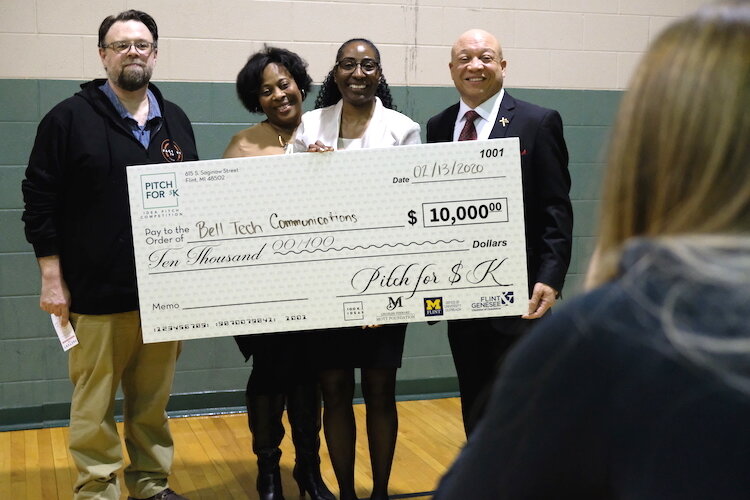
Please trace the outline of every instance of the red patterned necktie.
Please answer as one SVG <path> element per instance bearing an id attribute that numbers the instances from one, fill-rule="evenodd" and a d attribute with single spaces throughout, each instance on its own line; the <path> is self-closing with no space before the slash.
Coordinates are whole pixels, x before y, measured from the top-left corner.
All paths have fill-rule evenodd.
<path id="1" fill-rule="evenodd" d="M 477 140 L 477 133 L 476 129 L 474 125 L 474 120 L 480 116 L 477 112 L 473 110 L 468 110 L 464 116 L 465 120 L 465 124 L 459 135 L 458 141 Z"/>

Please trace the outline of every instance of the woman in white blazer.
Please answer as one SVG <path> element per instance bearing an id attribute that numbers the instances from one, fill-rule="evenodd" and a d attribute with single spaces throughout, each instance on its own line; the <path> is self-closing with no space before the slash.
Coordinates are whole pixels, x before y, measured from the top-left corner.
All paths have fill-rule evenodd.
<path id="1" fill-rule="evenodd" d="M 339 486 L 341 500 L 357 499 L 354 487 L 354 467 L 356 431 L 352 401 L 355 386 L 354 369 L 361 368 L 361 384 L 367 412 L 367 429 L 373 480 L 371 499 L 388 499 L 388 484 L 395 448 L 398 426 L 395 396 L 396 371 L 401 364 L 406 324 L 334 329 L 319 335 L 317 358 L 320 366 L 320 378 L 324 401 L 324 430 L 329 453 Z M 338 49 L 336 63 L 324 82 L 315 104 L 317 109 L 304 114 L 295 135 L 294 148 L 296 152 L 320 152 L 394 146 L 420 143 L 420 126 L 408 117 L 396 111 L 380 65 L 380 53 L 373 43 L 364 39 L 351 39 Z"/>
<path id="2" fill-rule="evenodd" d="M 361 137 L 360 148 L 371 148 L 384 147 L 408 144 L 420 144 L 420 126 L 405 115 L 387 107 L 379 97 L 375 94 L 373 101 L 372 115 Z M 341 98 L 335 104 L 313 110 L 304 114 L 295 138 L 294 146 L 295 152 L 308 151 L 309 145 L 315 146 L 309 151 L 317 151 L 320 145 L 326 145 L 334 149 L 354 149 L 350 147 L 341 147 L 341 140 L 347 141 L 341 134 L 342 113 L 345 107 L 345 101 Z M 390 106 L 390 94 L 387 98 Z M 319 97 L 316 106 L 320 100 Z"/>

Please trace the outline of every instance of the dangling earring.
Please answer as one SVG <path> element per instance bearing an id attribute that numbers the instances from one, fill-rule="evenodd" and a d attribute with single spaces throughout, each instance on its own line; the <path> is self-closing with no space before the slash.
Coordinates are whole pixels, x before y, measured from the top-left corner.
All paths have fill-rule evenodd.
<path id="1" fill-rule="evenodd" d="M 303 101 L 306 97 L 306 92 L 303 88 L 301 91 L 301 96 Z"/>

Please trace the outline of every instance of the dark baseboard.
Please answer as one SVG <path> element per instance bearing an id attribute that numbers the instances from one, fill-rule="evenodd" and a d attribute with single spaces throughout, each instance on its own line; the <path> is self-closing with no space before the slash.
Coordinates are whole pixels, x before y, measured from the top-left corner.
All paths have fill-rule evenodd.
<path id="1" fill-rule="evenodd" d="M 169 417 L 175 417 L 243 412 L 245 408 L 244 390 L 218 391 L 195 393 L 172 394 L 167 409 Z M 4 408 L 0 410 L 0 431 L 7 431 L 67 426 L 69 422 L 70 403 L 53 403 L 32 407 Z M 397 381 L 396 394 L 399 401 L 453 397 L 458 396 L 458 384 L 456 378 L 432 378 L 430 379 L 405 380 Z M 117 420 L 122 419 L 122 400 L 116 400 L 115 413 Z M 360 385 L 356 384 L 354 404 L 361 403 L 362 399 Z"/>

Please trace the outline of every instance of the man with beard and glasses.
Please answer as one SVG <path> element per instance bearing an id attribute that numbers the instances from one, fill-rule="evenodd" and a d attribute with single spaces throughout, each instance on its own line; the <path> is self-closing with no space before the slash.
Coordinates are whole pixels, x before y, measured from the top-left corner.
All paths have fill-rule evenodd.
<path id="1" fill-rule="evenodd" d="M 131 499 L 179 500 L 185 498 L 171 491 L 167 481 L 173 459 L 173 445 L 166 413 L 179 346 L 177 342 L 146 344 L 142 342 L 125 167 L 132 165 L 198 160 L 191 122 L 179 107 L 163 98 L 157 87 L 149 83 L 157 56 L 158 31 L 154 19 L 144 12 L 130 10 L 106 18 L 100 26 L 98 45 L 107 78 L 84 83 L 80 92 L 56 105 L 40 122 L 22 186 L 25 204 L 24 219 L 27 240 L 32 244 L 41 270 L 40 308 L 74 326 L 79 343 L 69 351 L 69 374 L 74 385 L 70 418 L 70 450 L 79 474 L 74 487 L 75 499 L 120 499 L 120 488 L 117 475 L 124 461 L 114 417 L 114 404 L 117 388 L 121 385 L 124 398 L 125 441 L 130 461 L 123 474 Z"/>

